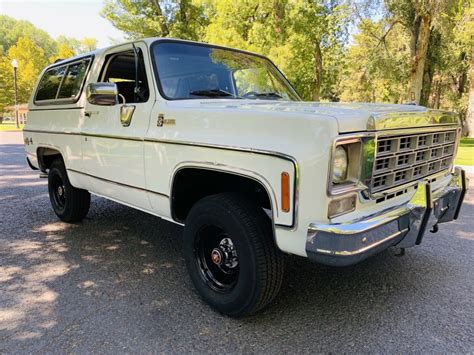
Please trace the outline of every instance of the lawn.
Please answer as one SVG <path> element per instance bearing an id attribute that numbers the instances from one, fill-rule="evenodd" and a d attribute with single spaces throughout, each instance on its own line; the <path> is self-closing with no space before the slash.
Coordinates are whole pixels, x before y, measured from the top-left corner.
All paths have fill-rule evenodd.
<path id="1" fill-rule="evenodd" d="M 459 165 L 463 165 L 474 166 L 474 138 L 462 138 L 458 149 L 458 153 L 455 162 L 455 164 Z"/>
<path id="2" fill-rule="evenodd" d="M 9 131 L 20 131 L 22 130 L 24 125 L 20 125 L 20 127 L 21 128 L 17 129 L 15 123 L 13 122 L 2 122 L 4 123 L 0 124 L 0 132 Z"/>

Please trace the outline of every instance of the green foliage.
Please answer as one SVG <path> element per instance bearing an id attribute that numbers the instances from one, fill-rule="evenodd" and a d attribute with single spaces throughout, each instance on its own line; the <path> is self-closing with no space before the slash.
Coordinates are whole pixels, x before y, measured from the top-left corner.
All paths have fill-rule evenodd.
<path id="1" fill-rule="evenodd" d="M 24 37 L 20 37 L 17 43 L 9 49 L 7 58 L 11 61 L 15 58 L 18 62 L 18 102 L 20 103 L 28 101 L 39 74 L 44 67 L 48 65 L 48 61 L 42 48 L 38 46 L 28 38 Z"/>
<path id="2" fill-rule="evenodd" d="M 349 22 L 349 12 L 347 6 L 341 1 L 317 1 L 309 2 L 301 0 L 290 1 L 282 0 L 267 1 L 263 0 L 256 1 L 236 0 L 221 0 L 215 3 L 213 14 L 205 31 L 204 41 L 248 50 L 269 56 L 286 75 L 304 99 L 312 99 L 315 89 L 321 92 L 322 99 L 337 99 L 338 93 L 338 81 L 341 61 L 347 36 L 347 29 Z M 316 88 L 315 74 L 317 70 L 316 63 L 318 59 L 323 63 L 320 74 L 322 85 Z"/>
<path id="3" fill-rule="evenodd" d="M 413 70 L 420 70 L 416 65 L 420 53 L 426 56 L 422 77 L 421 102 L 433 107 L 459 111 L 463 118 L 468 110 L 471 65 L 474 45 L 474 0 L 468 0 L 205 0 L 105 0 L 101 14 L 131 38 L 159 36 L 203 41 L 253 51 L 267 56 L 285 73 L 304 100 L 385 102 L 402 103 L 410 100 L 408 93 L 414 79 Z M 26 102 L 39 73 L 44 66 L 60 58 L 65 58 L 96 49 L 96 40 L 88 38 L 80 40 L 61 36 L 55 40 L 28 22 L 0 15 L 0 113 L 4 106 L 13 104 L 13 91 L 11 59 L 16 58 L 19 62 L 20 102 Z M 429 32 L 427 52 L 416 52 L 421 17 L 429 17 Z M 349 41 L 349 28 L 353 38 Z M 253 72 L 240 75 L 255 75 Z"/>
<path id="4" fill-rule="evenodd" d="M 185 39 L 198 40 L 206 23 L 206 19 L 204 15 L 205 6 L 197 1 L 183 0 L 178 1 L 138 0 L 105 0 L 105 4 L 101 13 L 105 18 L 112 22 L 113 25 L 127 34 L 131 38 L 154 37 L 164 37 L 168 36 Z"/>
<path id="5" fill-rule="evenodd" d="M 28 21 L 18 20 L 5 15 L 0 15 L 0 53 L 6 53 L 10 47 L 17 43 L 20 37 L 28 37 L 33 43 L 42 48 L 46 56 L 53 56 L 57 50 L 57 44 L 46 32 L 37 28 Z"/>
<path id="6" fill-rule="evenodd" d="M 342 75 L 341 90 L 341 100 L 346 101 L 381 102 L 402 103 L 408 101 L 406 94 L 406 84 L 409 79 L 409 58 L 410 54 L 408 46 L 409 36 L 401 25 L 390 25 L 384 19 L 376 22 L 369 20 L 363 20 L 359 26 L 359 33 L 354 36 L 354 43 L 348 50 Z"/>
<path id="7" fill-rule="evenodd" d="M 52 63 L 58 59 L 63 59 L 71 57 L 81 53 L 90 51 L 96 48 L 97 40 L 90 38 L 86 38 L 79 40 L 62 36 L 55 40 L 50 37 L 45 31 L 40 30 L 27 21 L 20 21 L 4 15 L 0 15 L 0 117 L 5 107 L 14 104 L 14 89 L 12 60 L 16 59 L 18 63 L 17 79 L 18 87 L 18 102 L 23 104 L 27 102 L 40 73 L 48 64 Z"/>

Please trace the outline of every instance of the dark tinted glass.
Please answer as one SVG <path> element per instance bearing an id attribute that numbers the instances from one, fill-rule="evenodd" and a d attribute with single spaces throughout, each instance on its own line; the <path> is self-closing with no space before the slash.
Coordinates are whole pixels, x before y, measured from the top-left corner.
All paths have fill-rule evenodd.
<path id="1" fill-rule="evenodd" d="M 205 98 L 268 99 L 299 100 L 297 95 L 284 77 L 270 61 L 262 57 L 238 51 L 195 44 L 166 42 L 156 44 L 153 48 L 153 53 L 162 91 L 167 98 L 174 99 Z"/>
<path id="2" fill-rule="evenodd" d="M 89 60 L 85 60 L 75 64 L 69 65 L 67 73 L 65 77 L 59 93 L 58 98 L 75 98 L 79 94 L 89 62 Z"/>
<path id="3" fill-rule="evenodd" d="M 108 82 L 116 83 L 119 94 L 123 96 L 127 103 L 135 103 L 146 102 L 149 97 L 149 90 L 146 75 L 144 62 L 141 50 L 138 50 L 138 57 L 134 55 L 133 51 L 122 52 L 122 53 L 110 55 L 103 66 L 107 68 L 107 71 L 101 81 Z M 135 61 L 138 58 L 138 72 L 137 70 Z"/>
<path id="4" fill-rule="evenodd" d="M 38 88 L 35 100 L 37 101 L 46 100 L 50 100 L 55 99 L 59 86 L 64 75 L 66 70 L 66 65 L 61 67 L 56 67 L 49 70 L 45 73 L 40 82 Z"/>

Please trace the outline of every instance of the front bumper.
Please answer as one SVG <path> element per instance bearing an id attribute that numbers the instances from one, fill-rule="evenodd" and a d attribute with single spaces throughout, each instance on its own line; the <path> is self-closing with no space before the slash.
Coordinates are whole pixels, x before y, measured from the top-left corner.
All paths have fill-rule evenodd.
<path id="1" fill-rule="evenodd" d="M 314 223 L 309 225 L 306 246 L 306 251 L 309 258 L 316 262 L 333 266 L 345 266 L 357 263 L 391 246 L 405 248 L 420 244 L 427 227 L 433 232 L 437 231 L 439 223 L 444 223 L 457 219 L 468 184 L 465 171 L 457 167 L 452 175 L 451 183 L 444 188 L 432 192 L 429 182 L 420 182 L 414 195 L 408 203 L 369 217 L 348 223 L 336 224 L 324 224 Z"/>

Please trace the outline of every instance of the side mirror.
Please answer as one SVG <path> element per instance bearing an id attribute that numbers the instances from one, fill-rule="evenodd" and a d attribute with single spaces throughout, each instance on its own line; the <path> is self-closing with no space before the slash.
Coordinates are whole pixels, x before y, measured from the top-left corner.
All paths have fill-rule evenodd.
<path id="1" fill-rule="evenodd" d="M 109 106 L 117 104 L 118 89 L 116 83 L 104 82 L 99 82 L 97 83 L 92 83 L 88 84 L 86 91 L 86 96 L 89 103 L 97 105 L 107 105 Z"/>

